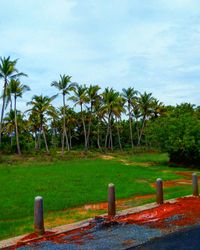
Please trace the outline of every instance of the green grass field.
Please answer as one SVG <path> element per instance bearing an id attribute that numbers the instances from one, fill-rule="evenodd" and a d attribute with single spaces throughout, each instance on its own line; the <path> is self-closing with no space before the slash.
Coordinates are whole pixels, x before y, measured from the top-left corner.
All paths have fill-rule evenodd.
<path id="1" fill-rule="evenodd" d="M 94 157 L 74 157 L 74 159 L 63 160 L 34 159 L 14 161 L 0 164 L 0 181 L 1 185 L 0 194 L 0 239 L 2 239 L 33 231 L 33 213 L 34 197 L 39 195 L 44 198 L 45 218 L 49 218 L 49 225 L 52 226 L 51 221 L 56 218 L 59 224 L 64 224 L 66 218 L 76 220 L 78 220 L 95 215 L 89 212 L 81 216 L 76 214 L 76 212 L 69 212 L 69 208 L 79 207 L 84 204 L 102 202 L 107 200 L 107 185 L 112 182 L 116 187 L 116 195 L 117 199 L 129 197 L 136 195 L 154 194 L 155 190 L 150 184 L 154 182 L 159 177 L 165 180 L 172 180 L 184 178 L 174 172 L 177 171 L 188 171 L 187 169 L 181 168 L 176 169 L 172 168 L 167 165 L 168 158 L 166 154 L 151 153 L 153 154 L 139 154 L 135 155 L 121 154 L 114 154 L 103 157 L 99 154 Z M 177 197 L 191 193 L 191 186 L 186 186 L 166 188 L 165 198 Z M 61 222 L 57 219 L 62 218 Z"/>

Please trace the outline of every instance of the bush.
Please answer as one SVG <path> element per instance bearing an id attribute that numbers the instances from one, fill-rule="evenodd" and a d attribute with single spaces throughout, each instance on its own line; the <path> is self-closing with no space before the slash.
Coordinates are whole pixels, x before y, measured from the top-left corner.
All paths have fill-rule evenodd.
<path id="1" fill-rule="evenodd" d="M 196 164 L 200 164 L 200 120 L 194 116 L 190 114 L 186 113 L 187 114 L 182 114 L 178 116 L 168 115 L 170 116 L 160 117 L 154 121 L 149 122 L 147 132 L 147 139 L 156 146 L 160 147 L 160 149 L 169 153 L 170 161 L 179 163 Z"/>

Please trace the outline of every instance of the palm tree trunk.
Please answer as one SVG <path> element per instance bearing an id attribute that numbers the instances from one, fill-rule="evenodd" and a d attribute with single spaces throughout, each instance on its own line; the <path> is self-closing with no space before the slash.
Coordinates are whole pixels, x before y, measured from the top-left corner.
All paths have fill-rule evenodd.
<path id="1" fill-rule="evenodd" d="M 65 94 L 63 94 L 63 105 L 64 109 L 63 114 L 63 131 L 66 138 L 66 145 L 68 152 L 70 150 L 69 146 L 69 142 L 68 137 L 66 130 L 66 116 L 65 111 L 66 107 L 65 102 Z"/>
<path id="2" fill-rule="evenodd" d="M 106 135 L 105 140 L 105 148 L 107 147 L 108 141 L 107 143 L 108 140 L 109 130 L 109 126 L 110 120 L 109 122 L 110 118 L 108 116 L 108 122 Z"/>
<path id="3" fill-rule="evenodd" d="M 66 132 L 66 137 L 65 135 L 66 141 L 66 147 L 68 151 L 70 150 L 69 137 L 69 135 L 67 131 Z"/>
<path id="4" fill-rule="evenodd" d="M 3 100 L 1 114 L 0 129 L 0 146 L 2 142 L 2 126 L 4 114 L 5 106 L 5 100 L 6 94 L 7 80 L 8 79 L 4 78 L 4 82 L 3 93 Z"/>
<path id="5" fill-rule="evenodd" d="M 129 112 L 129 125 L 130 135 L 132 150 L 134 148 L 133 141 L 133 137 L 132 128 L 132 124 L 131 117 L 130 104 L 128 108 Z"/>
<path id="6" fill-rule="evenodd" d="M 14 100 L 14 105 L 15 119 L 15 129 L 16 137 L 17 151 L 20 156 L 21 154 L 21 153 L 19 141 L 18 127 L 17 118 L 16 102 L 17 97 L 15 93 Z"/>
<path id="7" fill-rule="evenodd" d="M 109 125 L 110 129 L 110 145 L 112 152 L 113 150 L 113 144 L 112 131 L 112 123 L 111 125 L 112 119 L 110 119 L 110 127 Z"/>
<path id="8" fill-rule="evenodd" d="M 10 99 L 10 112 L 12 109 L 12 96 Z"/>
<path id="9" fill-rule="evenodd" d="M 110 150 L 111 146 L 111 140 L 110 133 L 109 131 L 109 136 L 108 147 Z"/>
<path id="10" fill-rule="evenodd" d="M 65 135 L 64 137 L 64 132 L 63 130 L 61 138 L 62 150 L 62 155 L 64 155 L 64 139 Z"/>
<path id="11" fill-rule="evenodd" d="M 105 148 L 107 145 L 107 141 L 109 135 L 109 137 L 108 147 L 110 147 L 112 151 L 113 149 L 112 135 L 111 120 L 111 115 L 109 112 L 108 119 L 108 124 L 106 137 L 105 142 Z"/>
<path id="12" fill-rule="evenodd" d="M 43 125 L 42 126 L 42 131 L 44 140 L 47 153 L 49 153 L 49 150 L 47 142 L 45 133 Z"/>
<path id="13" fill-rule="evenodd" d="M 101 149 L 100 142 L 100 133 L 99 124 L 99 120 L 98 118 L 97 131 L 97 144 L 99 149 Z"/>
<path id="14" fill-rule="evenodd" d="M 54 139 L 54 128 L 52 128 L 51 142 L 52 146 L 54 147 L 55 146 Z"/>
<path id="15" fill-rule="evenodd" d="M 81 107 L 81 114 L 83 126 L 84 131 L 85 145 L 85 149 L 87 152 L 88 147 L 87 149 L 87 134 L 85 125 L 84 116 L 83 118 L 82 104 L 80 105 Z"/>
<path id="16" fill-rule="evenodd" d="M 138 141 L 138 145 L 140 145 L 141 141 L 141 138 L 144 130 L 145 122 L 145 118 L 146 118 L 144 115 L 142 122 L 142 127 L 140 132 Z"/>
<path id="17" fill-rule="evenodd" d="M 118 121 L 116 117 L 116 127 L 117 129 L 118 141 L 121 152 L 122 150 L 122 148 L 120 134 L 118 125 Z"/>
<path id="18" fill-rule="evenodd" d="M 71 129 L 69 129 L 69 146 L 71 150 L 72 148 L 72 138 Z"/>
<path id="19" fill-rule="evenodd" d="M 91 118 L 90 118 L 88 127 L 87 138 L 87 146 L 89 149 L 89 139 L 90 135 L 91 123 Z"/>
<path id="20" fill-rule="evenodd" d="M 35 131 L 35 150 L 38 150 L 38 146 L 37 137 L 37 133 Z"/>
<path id="21" fill-rule="evenodd" d="M 90 111 L 90 115 L 88 128 L 87 137 L 87 146 L 89 149 L 89 142 L 90 132 L 92 120 L 92 106 L 91 104 Z"/>
<path id="22" fill-rule="evenodd" d="M 42 130 L 40 126 L 40 129 L 38 137 L 38 149 L 41 149 L 41 138 Z"/>
<path id="23" fill-rule="evenodd" d="M 139 139 L 140 135 L 139 133 L 138 120 L 136 116 L 136 118 L 136 127 L 138 140 L 139 143 Z"/>

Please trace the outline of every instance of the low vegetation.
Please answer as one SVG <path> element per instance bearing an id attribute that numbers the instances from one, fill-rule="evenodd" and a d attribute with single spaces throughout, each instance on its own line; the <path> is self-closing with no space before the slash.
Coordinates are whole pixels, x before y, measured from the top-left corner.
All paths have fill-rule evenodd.
<path id="1" fill-rule="evenodd" d="M 57 80 L 53 80 L 48 86 L 56 91 L 51 97 L 43 95 L 34 95 L 27 103 L 27 110 L 23 111 L 18 109 L 18 101 L 30 87 L 22 83 L 21 79 L 28 76 L 17 69 L 17 60 L 13 60 L 9 57 L 0 58 L 0 79 L 3 83 L 0 125 L 0 181 L 1 185 L 0 194 L 0 219 L 1 239 L 12 236 L 32 231 L 33 217 L 33 205 L 34 197 L 39 195 L 43 196 L 45 205 L 45 224 L 49 227 L 75 221 L 105 212 L 105 206 L 103 210 L 93 209 L 84 210 L 83 204 L 103 202 L 107 201 L 107 185 L 112 182 L 116 185 L 117 199 L 135 197 L 128 200 L 132 207 L 154 200 L 155 187 L 153 185 L 157 177 L 163 178 L 169 185 L 165 187 L 165 198 L 177 197 L 191 193 L 190 176 L 190 169 L 181 168 L 180 165 L 200 167 L 200 107 L 187 103 L 174 106 L 166 106 L 150 93 L 140 93 L 132 86 L 120 91 L 110 88 L 101 89 L 99 85 L 86 85 L 73 82 L 71 76 L 63 74 Z M 53 104 L 55 98 L 60 98 L 60 106 L 56 108 Z M 175 180 L 184 178 L 188 179 L 182 184 Z M 181 175 L 180 171 L 185 172 L 189 171 L 187 175 Z M 145 199 L 136 197 L 147 195 Z M 179 162 L 179 169 L 175 164 Z M 154 153 L 159 151 L 164 153 Z"/>
<path id="2" fill-rule="evenodd" d="M 99 85 L 86 85 L 73 82 L 71 76 L 63 74 L 57 80 L 53 80 L 49 85 L 55 91 L 53 96 L 33 95 L 32 99 L 27 103 L 28 108 L 26 111 L 18 110 L 18 99 L 23 97 L 25 91 L 30 91 L 30 87 L 21 83 L 22 77 L 27 77 L 26 73 L 20 72 L 17 68 L 17 60 L 12 60 L 10 57 L 0 58 L 0 78 L 3 84 L 2 99 L 2 105 L 0 125 L 0 150 L 4 153 L 19 153 L 42 152 L 61 151 L 63 156 L 67 152 L 76 149 L 84 149 L 85 151 L 97 149 L 102 151 L 125 150 L 129 149 L 133 150 L 137 147 L 156 148 L 169 153 L 170 160 L 174 162 L 199 165 L 200 159 L 200 139 L 199 135 L 200 127 L 200 108 L 188 103 L 174 106 L 166 106 L 152 95 L 152 93 L 140 93 L 132 86 L 126 89 L 124 87 L 121 92 L 108 87 L 102 90 Z M 60 98 L 61 105 L 58 108 L 53 105 L 54 98 Z"/>
<path id="3" fill-rule="evenodd" d="M 158 177 L 163 178 L 163 180 L 176 180 L 185 178 L 176 171 L 182 171 L 187 172 L 188 170 L 184 168 L 175 169 L 167 165 L 168 157 L 166 154 L 151 153 L 139 154 L 129 154 L 121 152 L 103 155 L 98 153 L 94 153 L 88 152 L 87 158 L 84 153 L 72 152 L 74 160 L 66 157 L 63 161 L 60 156 L 58 157 L 48 155 L 40 157 L 25 157 L 27 158 L 8 156 L 2 158 L 2 162 L 0 166 L 0 181 L 3 188 L 0 189 L 0 198 L 1 202 L 0 211 L 0 217 L 1 239 L 33 231 L 33 211 L 34 197 L 40 195 L 44 197 L 45 220 L 48 227 L 71 222 L 99 214 L 105 212 L 105 210 L 88 210 L 86 213 L 83 208 L 77 208 L 85 204 L 104 202 L 107 200 L 107 184 L 113 182 L 116 186 L 116 195 L 118 199 L 152 194 L 152 197 L 145 199 L 134 199 L 130 206 L 135 206 L 147 202 L 154 201 L 155 187 L 152 185 Z M 183 185 L 179 186 L 165 187 L 165 198 L 177 197 L 191 193 L 191 185 Z"/>

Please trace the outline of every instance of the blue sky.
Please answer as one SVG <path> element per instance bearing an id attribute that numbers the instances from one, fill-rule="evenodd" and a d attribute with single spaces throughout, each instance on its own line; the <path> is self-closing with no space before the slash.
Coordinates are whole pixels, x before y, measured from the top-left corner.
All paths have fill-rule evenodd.
<path id="1" fill-rule="evenodd" d="M 0 17 L 0 56 L 10 56 L 14 59 L 19 58 L 18 69 L 28 74 L 30 77 L 21 81 L 30 85 L 32 92 L 25 94 L 19 104 L 20 108 L 25 109 L 27 101 L 35 94 L 54 95 L 56 90 L 49 84 L 54 80 L 58 80 L 60 74 L 67 74 L 72 76 L 72 80 L 81 84 L 99 84 L 102 88 L 113 87 L 117 90 L 131 86 L 140 91 L 152 92 L 155 97 L 166 104 L 178 104 L 182 102 L 189 102 L 200 105 L 200 7 L 199 0 L 115 0 L 109 1 L 103 0 L 1 0 Z M 59 105 L 59 98 L 55 104 Z"/>

